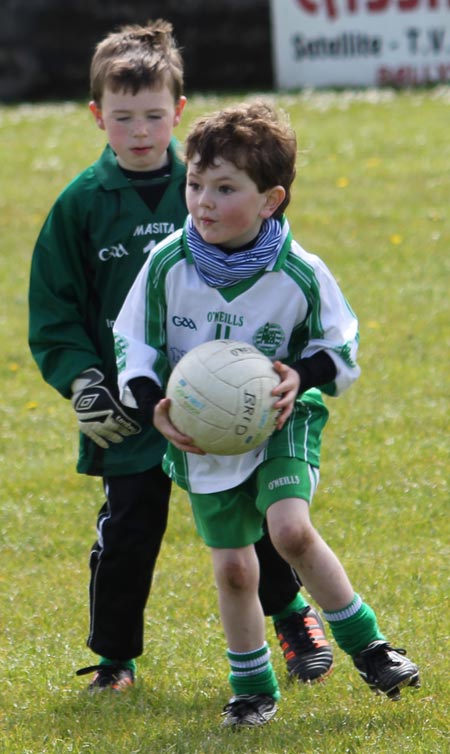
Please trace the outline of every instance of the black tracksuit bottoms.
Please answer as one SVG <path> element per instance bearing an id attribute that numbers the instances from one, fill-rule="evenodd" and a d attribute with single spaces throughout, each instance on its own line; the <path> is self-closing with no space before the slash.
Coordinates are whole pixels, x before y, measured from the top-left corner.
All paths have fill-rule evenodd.
<path id="1" fill-rule="evenodd" d="M 95 653 L 111 659 L 124 660 L 137 657 L 143 653 L 144 623 L 144 611 L 150 592 L 154 570 L 167 523 L 171 483 L 159 465 L 144 472 L 131 475 L 105 477 L 103 481 L 106 497 L 97 519 L 97 538 L 90 556 L 90 631 L 87 644 Z M 261 568 L 260 585 L 260 598 L 266 615 L 277 613 L 293 600 L 299 588 L 299 582 L 291 567 L 279 556 L 266 533 L 256 546 Z"/>

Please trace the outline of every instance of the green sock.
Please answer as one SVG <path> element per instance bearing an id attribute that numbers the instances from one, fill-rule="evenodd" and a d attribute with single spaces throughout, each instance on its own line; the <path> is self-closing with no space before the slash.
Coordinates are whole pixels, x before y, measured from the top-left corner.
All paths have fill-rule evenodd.
<path id="1" fill-rule="evenodd" d="M 121 660 L 115 660 L 107 658 L 101 656 L 99 663 L 101 665 L 114 665 L 119 664 L 133 671 L 134 674 L 136 674 L 136 663 L 135 659 Z"/>
<path id="2" fill-rule="evenodd" d="M 261 648 L 247 653 L 237 653 L 227 649 L 227 655 L 230 665 L 231 671 L 229 675 L 229 681 L 235 695 L 248 694 L 266 694 L 276 699 L 280 699 L 280 693 L 278 684 L 270 659 L 270 651 L 266 642 Z"/>
<path id="3" fill-rule="evenodd" d="M 295 612 L 299 612 L 306 607 L 309 607 L 309 603 L 304 599 L 300 591 L 299 591 L 293 601 L 286 606 L 282 611 L 271 616 L 273 621 L 279 620 L 287 617 Z"/>
<path id="4" fill-rule="evenodd" d="M 354 656 L 366 647 L 371 642 L 377 640 L 385 640 L 378 627 L 376 616 L 371 607 L 362 601 L 356 593 L 354 598 L 348 606 L 338 611 L 328 612 L 324 611 L 323 614 L 328 622 L 334 638 L 339 647 L 349 655 Z"/>

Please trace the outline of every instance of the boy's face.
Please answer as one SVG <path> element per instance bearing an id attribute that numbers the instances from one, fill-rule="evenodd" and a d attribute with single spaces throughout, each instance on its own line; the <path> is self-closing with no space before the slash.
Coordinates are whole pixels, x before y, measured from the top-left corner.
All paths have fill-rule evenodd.
<path id="1" fill-rule="evenodd" d="M 278 186 L 260 193 L 256 185 L 244 170 L 240 170 L 232 163 L 218 157 L 213 167 L 209 167 L 201 172 L 197 169 L 198 155 L 188 163 L 186 194 L 187 205 L 195 226 L 205 242 L 233 249 L 241 247 L 253 240 L 260 230 L 263 220 L 271 216 L 283 200 L 285 193 L 282 187 Z"/>
<path id="2" fill-rule="evenodd" d="M 116 154 L 119 165 L 123 168 L 134 171 L 146 171 L 159 169 L 167 163 L 167 150 L 172 134 L 173 128 L 179 123 L 186 100 L 183 96 L 176 104 L 167 85 L 160 89 L 142 89 L 136 94 L 124 91 L 113 92 L 109 88 L 105 89 L 100 108 L 92 101 L 89 106 L 99 128 L 106 131 L 109 143 Z"/>

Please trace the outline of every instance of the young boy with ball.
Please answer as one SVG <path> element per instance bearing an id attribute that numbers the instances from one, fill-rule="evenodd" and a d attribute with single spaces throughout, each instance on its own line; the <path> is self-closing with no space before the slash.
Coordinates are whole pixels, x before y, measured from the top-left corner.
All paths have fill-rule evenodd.
<path id="1" fill-rule="evenodd" d="M 254 545 L 262 536 L 264 516 L 277 551 L 293 567 L 321 609 L 340 648 L 350 655 L 361 676 L 371 688 L 397 699 L 402 687 L 419 685 L 418 667 L 399 649 L 393 649 L 380 631 L 373 609 L 356 593 L 340 561 L 311 523 L 309 508 L 318 481 L 321 436 L 328 414 L 320 392 L 337 396 L 355 381 L 360 371 L 356 361 L 358 338 L 357 320 L 330 272 L 320 258 L 306 252 L 292 237 L 284 211 L 289 203 L 297 152 L 295 132 L 268 104 L 259 102 L 227 109 L 197 121 L 186 140 L 188 217 L 183 229 L 173 234 L 153 251 L 128 295 L 114 327 L 121 399 L 132 406 L 132 382 L 138 378 L 150 391 L 165 387 L 168 375 L 181 355 L 203 342 L 221 337 L 249 342 L 269 356 L 282 381 L 273 391 L 275 408 L 279 411 L 276 432 L 259 447 L 236 457 L 205 454 L 170 422 L 168 397 L 153 403 L 153 424 L 169 442 L 163 466 L 175 482 L 188 491 L 198 532 L 211 549 L 221 616 L 225 632 L 233 695 L 223 712 L 225 726 L 251 726 L 266 723 L 275 714 L 280 693 L 265 639 L 264 615 L 258 596 L 259 570 Z M 181 332 L 174 322 L 187 316 L 192 325 Z M 216 328 L 219 321 L 226 323 L 226 334 Z"/>
<path id="2" fill-rule="evenodd" d="M 97 519 L 97 539 L 90 554 L 90 627 L 87 646 L 99 656 L 96 664 L 79 672 L 94 672 L 90 691 L 125 691 L 135 682 L 136 658 L 143 652 L 144 612 L 167 519 L 171 482 L 160 466 L 167 441 L 139 411 L 123 407 L 118 397 L 112 326 L 127 292 L 153 247 L 183 223 L 187 213 L 185 199 L 185 166 L 172 133 L 181 119 L 186 100 L 183 94 L 183 62 L 169 23 L 160 19 L 145 26 L 127 26 L 106 36 L 97 46 L 91 65 L 91 110 L 95 123 L 106 135 L 108 143 L 98 160 L 75 178 L 56 200 L 37 240 L 32 259 L 29 296 L 29 339 L 31 351 L 45 380 L 71 402 L 81 432 L 77 471 L 102 478 L 105 497 Z M 288 670 L 305 682 L 329 674 L 332 664 L 331 648 L 324 639 L 318 614 L 303 601 L 292 569 L 276 554 L 267 535 L 258 545 L 261 559 L 261 590 L 265 609 L 289 637 Z"/>

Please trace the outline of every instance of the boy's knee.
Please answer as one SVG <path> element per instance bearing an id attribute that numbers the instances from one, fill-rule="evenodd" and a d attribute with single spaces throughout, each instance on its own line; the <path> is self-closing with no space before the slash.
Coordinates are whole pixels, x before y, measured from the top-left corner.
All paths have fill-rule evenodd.
<path id="1" fill-rule="evenodd" d="M 222 563 L 219 576 L 220 584 L 226 588 L 233 591 L 239 591 L 247 589 L 257 585 L 257 579 L 255 575 L 254 569 L 248 561 L 239 557 L 232 556 Z"/>
<path id="2" fill-rule="evenodd" d="M 301 558 L 313 544 L 315 539 L 316 533 L 311 524 L 296 527 L 295 523 L 286 523 L 281 525 L 273 535 L 273 542 L 276 548 L 282 557 L 289 562 Z"/>

